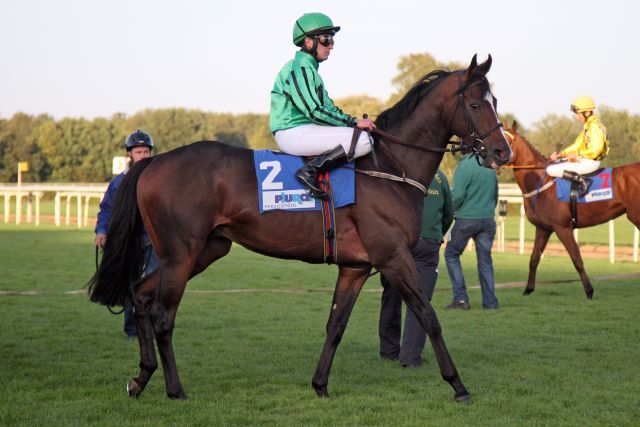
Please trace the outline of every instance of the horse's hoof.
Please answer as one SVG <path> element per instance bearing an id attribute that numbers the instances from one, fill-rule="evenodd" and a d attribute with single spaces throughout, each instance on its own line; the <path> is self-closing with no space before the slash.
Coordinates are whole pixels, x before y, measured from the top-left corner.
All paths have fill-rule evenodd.
<path id="1" fill-rule="evenodd" d="M 323 398 L 327 398 L 329 397 L 327 385 L 323 385 L 323 386 L 315 384 L 313 384 L 313 386 L 318 396 L 319 397 Z"/>
<path id="2" fill-rule="evenodd" d="M 167 393 L 168 397 L 173 400 L 187 400 L 187 397 L 185 393 L 181 390 L 177 393 Z"/>
<path id="3" fill-rule="evenodd" d="M 588 300 L 592 300 L 593 298 L 593 293 L 589 293 L 588 295 L 587 293 L 587 298 Z"/>
<path id="4" fill-rule="evenodd" d="M 130 397 L 135 398 L 139 397 L 141 394 L 143 390 L 142 389 L 135 379 L 136 378 L 132 378 L 129 382 L 126 387 L 127 393 Z"/>
<path id="5" fill-rule="evenodd" d="M 534 291 L 532 290 L 525 289 L 523 293 L 524 296 L 527 296 L 529 295 Z"/>
<path id="6" fill-rule="evenodd" d="M 471 395 L 466 391 L 465 391 L 458 394 L 457 392 L 455 396 L 454 397 L 455 401 L 461 403 L 470 403 L 471 401 Z"/>

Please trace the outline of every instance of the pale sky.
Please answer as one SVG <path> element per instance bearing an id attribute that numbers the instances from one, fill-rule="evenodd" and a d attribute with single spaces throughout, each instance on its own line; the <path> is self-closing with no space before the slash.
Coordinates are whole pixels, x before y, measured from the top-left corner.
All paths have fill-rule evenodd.
<path id="1" fill-rule="evenodd" d="M 332 99 L 353 95 L 367 94 L 385 100 L 394 90 L 390 80 L 397 74 L 397 62 L 403 54 L 428 52 L 440 61 L 457 61 L 468 64 L 475 52 L 483 61 L 490 52 L 494 63 L 488 75 L 499 103 L 498 112 L 515 114 L 526 127 L 550 113 L 570 116 L 568 107 L 574 97 L 585 94 L 594 97 L 597 103 L 640 115 L 640 59 L 638 43 L 639 3 L 630 0 L 534 1 L 463 0 L 434 2 L 426 0 L 315 1 L 207 0 L 0 0 L 0 117 L 9 118 L 18 110 L 30 114 L 48 113 L 56 118 L 109 116 L 117 112 L 132 114 L 146 108 L 179 107 L 213 112 L 268 113 L 270 91 L 277 72 L 297 51 L 291 40 L 293 24 L 305 12 L 324 12 L 342 27 L 329 60 L 321 65 L 320 72 Z"/>

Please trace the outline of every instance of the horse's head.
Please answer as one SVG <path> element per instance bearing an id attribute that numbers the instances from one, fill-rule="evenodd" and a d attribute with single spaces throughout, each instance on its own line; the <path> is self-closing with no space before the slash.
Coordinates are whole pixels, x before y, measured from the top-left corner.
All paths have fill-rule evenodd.
<path id="1" fill-rule="evenodd" d="M 462 139 L 464 144 L 481 156 L 485 167 L 496 168 L 509 162 L 511 151 L 507 140 L 501 129 L 501 125 L 497 113 L 497 99 L 492 95 L 486 75 L 491 67 L 492 60 L 491 56 L 482 64 L 477 63 L 475 54 L 467 70 L 459 70 L 451 75 L 449 86 L 454 90 L 455 100 L 451 100 L 444 111 L 449 113 L 450 130 Z"/>
<path id="2" fill-rule="evenodd" d="M 520 166 L 545 165 L 548 160 L 532 146 L 518 131 L 518 123 L 514 120 L 510 128 L 505 122 L 503 125 L 504 132 L 512 152 L 510 163 L 515 167 Z"/>

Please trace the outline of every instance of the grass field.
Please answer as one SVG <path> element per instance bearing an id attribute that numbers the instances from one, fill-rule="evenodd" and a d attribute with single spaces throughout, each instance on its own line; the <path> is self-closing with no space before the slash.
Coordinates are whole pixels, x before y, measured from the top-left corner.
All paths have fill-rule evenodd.
<path id="1" fill-rule="evenodd" d="M 640 364 L 638 311 L 640 292 L 637 279 L 594 280 L 595 300 L 587 302 L 580 282 L 538 287 L 532 296 L 522 297 L 522 288 L 497 289 L 501 310 L 483 312 L 478 289 L 470 290 L 472 309 L 465 312 L 443 310 L 450 298 L 449 283 L 444 265 L 433 303 L 443 327 L 445 339 L 463 381 L 473 395 L 472 404 L 455 404 L 452 389 L 441 378 L 432 352 L 427 344 L 423 366 L 412 371 L 379 359 L 377 332 L 380 288 L 377 276 L 365 285 L 335 359 L 329 384 L 330 399 L 317 399 L 310 383 L 324 339 L 324 332 L 337 268 L 264 258 L 234 245 L 230 254 L 191 282 L 178 314 L 174 338 L 177 362 L 189 401 L 179 402 L 167 400 L 160 368 L 139 400 L 127 398 L 124 384 L 137 373 L 138 345 L 122 334 L 122 317 L 110 315 L 104 307 L 89 303 L 81 288 L 95 268 L 91 231 L 66 228 L 0 225 L 0 320 L 2 327 L 0 334 L 0 386 L 4 392 L 0 402 L 0 425 L 471 425 L 637 425 L 640 414 L 640 374 L 635 367 Z M 496 282 L 526 281 L 529 255 L 495 254 Z M 544 257 L 538 280 L 578 279 L 567 257 Z M 585 260 L 591 278 L 638 273 L 637 263 Z M 474 254 L 465 254 L 463 261 L 469 285 L 476 285 Z"/>

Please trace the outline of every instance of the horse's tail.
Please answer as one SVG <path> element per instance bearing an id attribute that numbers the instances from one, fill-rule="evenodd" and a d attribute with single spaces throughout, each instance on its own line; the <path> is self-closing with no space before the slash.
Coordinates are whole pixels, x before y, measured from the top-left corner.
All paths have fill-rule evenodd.
<path id="1" fill-rule="evenodd" d="M 109 306 L 124 306 L 125 302 L 131 298 L 130 286 L 141 277 L 144 259 L 143 254 L 143 226 L 137 202 L 137 185 L 140 175 L 154 158 L 147 158 L 135 163 L 125 176 L 118 189 L 112 209 L 102 259 L 95 274 L 88 282 L 90 301 Z"/>

